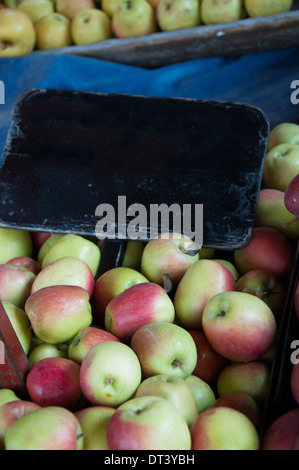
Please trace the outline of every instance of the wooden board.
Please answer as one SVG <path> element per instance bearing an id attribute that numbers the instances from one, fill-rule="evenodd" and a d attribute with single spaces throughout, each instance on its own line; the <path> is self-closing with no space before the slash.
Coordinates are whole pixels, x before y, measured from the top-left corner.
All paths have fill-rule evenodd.
<path id="1" fill-rule="evenodd" d="M 63 54 L 88 57 L 147 68 L 154 68 L 203 57 L 233 56 L 289 47 L 299 45 L 299 1 L 295 1 L 293 10 L 289 12 L 266 17 L 248 18 L 235 22 L 217 25 L 201 25 L 197 27 L 169 32 L 158 32 L 147 36 L 125 39 L 114 38 L 84 46 L 72 46 L 51 51 L 55 54 Z M 35 54 L 42 54 L 42 51 L 36 51 Z"/>

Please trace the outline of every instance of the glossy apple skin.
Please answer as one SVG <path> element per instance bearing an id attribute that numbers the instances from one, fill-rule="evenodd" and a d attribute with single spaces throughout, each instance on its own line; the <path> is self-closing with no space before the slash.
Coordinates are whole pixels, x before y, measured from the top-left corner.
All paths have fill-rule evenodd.
<path id="1" fill-rule="evenodd" d="M 81 259 L 69 256 L 67 256 L 54 261 L 45 267 L 44 267 L 36 277 L 32 285 L 31 294 L 45 287 L 59 285 L 75 285 L 84 288 L 88 293 L 89 297 L 92 296 L 94 285 L 94 276 L 89 266 Z"/>
<path id="2" fill-rule="evenodd" d="M 24 308 L 25 303 L 30 295 L 32 285 L 36 277 L 34 273 L 23 266 L 19 266 L 10 264 L 2 264 L 0 267 L 0 300 L 10 302 L 20 308 Z"/>
<path id="3" fill-rule="evenodd" d="M 156 375 L 143 380 L 137 389 L 134 396 L 136 398 L 144 396 L 158 396 L 170 402 L 181 414 L 190 427 L 198 414 L 197 404 L 194 396 L 188 384 L 182 378 L 165 375 Z"/>
<path id="4" fill-rule="evenodd" d="M 185 379 L 184 379 L 187 384 L 190 388 L 194 396 L 197 406 L 198 413 L 200 413 L 211 406 L 216 400 L 215 393 L 211 386 L 195 375 L 191 374 Z"/>
<path id="5" fill-rule="evenodd" d="M 297 407 L 288 411 L 287 411 L 273 421 L 273 422 L 268 428 L 262 437 L 261 450 L 299 450 L 299 408 Z"/>
<path id="6" fill-rule="evenodd" d="M 273 272 L 265 270 L 256 269 L 248 272 L 241 276 L 236 283 L 236 291 L 245 292 L 255 295 L 264 301 L 269 307 L 278 321 L 280 319 L 284 308 L 287 292 L 286 283 L 282 282 Z"/>
<path id="7" fill-rule="evenodd" d="M 68 358 L 68 352 L 67 345 L 60 345 L 45 343 L 43 342 L 33 347 L 28 356 L 29 361 L 31 365 L 32 366 L 41 360 L 46 358 L 53 357 L 61 357 Z"/>
<path id="8" fill-rule="evenodd" d="M 260 406 L 264 405 L 266 398 L 270 380 L 271 368 L 271 364 L 258 360 L 246 363 L 231 363 L 222 370 L 217 379 L 217 388 L 218 396 L 221 397 L 228 394 L 238 392 L 243 392 L 249 394 L 257 403 Z"/>
<path id="9" fill-rule="evenodd" d="M 91 307 L 89 301 L 89 296 L 87 291 L 81 287 L 77 286 L 57 286 L 50 286 L 39 290 L 31 295 L 26 302 L 25 307 L 25 311 L 30 321 L 34 333 L 37 338 L 45 342 L 53 344 L 65 343 L 74 337 L 80 329 L 91 325 L 92 319 Z"/>
<path id="10" fill-rule="evenodd" d="M 51 357 L 42 360 L 33 365 L 28 374 L 26 380 L 26 384 L 27 390 L 32 401 L 43 407 L 50 406 L 60 406 L 68 409 L 73 410 L 81 398 L 82 392 L 81 392 L 79 376 L 80 372 L 80 366 L 75 362 L 65 358 L 58 357 Z"/>
<path id="11" fill-rule="evenodd" d="M 81 427 L 74 413 L 62 407 L 58 407 L 48 406 L 34 411 L 21 418 L 10 427 L 7 432 L 5 438 L 5 450 L 83 450 L 83 435 Z"/>
<path id="12" fill-rule="evenodd" d="M 25 400 L 18 400 L 16 401 L 11 401 L 7 403 L 0 407 L 0 450 L 4 450 L 4 441 L 5 435 L 10 426 L 19 419 L 23 416 L 33 411 L 42 408 L 38 404 Z"/>
<path id="13" fill-rule="evenodd" d="M 218 397 L 212 405 L 214 407 L 223 407 L 221 406 L 229 407 L 241 412 L 247 416 L 252 422 L 258 431 L 260 430 L 262 414 L 261 407 L 257 403 L 252 396 L 244 392 L 233 392 L 228 394 Z"/>
<path id="14" fill-rule="evenodd" d="M 188 330 L 194 340 L 196 346 L 197 352 L 197 361 L 193 374 L 212 386 L 216 383 L 217 378 L 222 369 L 229 363 L 229 360 L 221 355 L 216 351 L 212 347 L 206 337 L 205 333 L 200 330 Z"/>
<path id="15" fill-rule="evenodd" d="M 108 444 L 110 450 L 190 450 L 191 446 L 191 440 L 189 428 L 185 420 L 172 404 L 160 397 L 147 396 L 132 399 L 121 405 L 116 411 L 111 418 L 108 425 Z"/>
<path id="16" fill-rule="evenodd" d="M 299 172 L 299 146 L 295 144 L 284 143 L 276 146 L 270 150 L 266 155 L 263 172 L 263 182 L 265 187 L 285 191 L 292 180 Z"/>
<path id="17" fill-rule="evenodd" d="M 36 37 L 34 26 L 29 16 L 24 13 L 13 8 L 4 8 L 0 10 L 0 21 L 1 41 L 7 41 L 9 45 L 8 47 L 1 48 L 0 53 L 1 58 L 26 56 L 31 53 L 34 49 Z"/>
<path id="18" fill-rule="evenodd" d="M 234 261 L 238 271 L 242 274 L 255 269 L 263 269 L 274 273 L 278 278 L 283 279 L 290 275 L 292 271 L 295 255 L 294 250 L 290 242 L 276 229 L 269 227 L 256 227 L 253 231 L 252 237 L 247 245 L 234 251 Z"/>
<path id="19" fill-rule="evenodd" d="M 187 330 L 175 324 L 167 322 L 154 322 L 142 326 L 134 333 L 130 345 L 132 349 L 137 355 L 141 365 L 144 378 L 159 374 L 173 375 L 184 379 L 193 372 L 196 364 L 197 356 L 196 346 L 192 337 Z"/>
<path id="20" fill-rule="evenodd" d="M 32 331 L 31 324 L 25 312 L 22 308 L 18 307 L 10 302 L 6 301 L 2 301 L 2 305 L 14 330 L 23 349 L 26 355 L 28 354 L 31 346 L 32 338 Z"/>
<path id="21" fill-rule="evenodd" d="M 293 364 L 291 374 L 291 392 L 294 399 L 299 406 L 299 361 L 297 364 Z"/>
<path id="22" fill-rule="evenodd" d="M 148 323 L 154 322 L 174 322 L 175 314 L 173 303 L 165 291 L 159 284 L 148 282 L 133 286 L 126 290 L 110 301 L 106 308 L 105 315 L 105 329 L 117 337 L 123 342 L 128 343 L 138 328 Z"/>
<path id="23" fill-rule="evenodd" d="M 31 237 L 29 232 L 21 230 L 14 229 L 0 228 L 0 263 L 3 264 L 12 258 L 22 256 L 26 256 L 31 257 L 33 252 L 33 247 Z"/>
<path id="24" fill-rule="evenodd" d="M 259 450 L 259 436 L 255 427 L 248 417 L 242 413 L 234 409 L 227 407 L 212 407 L 200 413 L 190 429 L 192 440 L 192 450 Z"/>
<path id="25" fill-rule="evenodd" d="M 233 291 L 235 288 L 235 282 L 232 273 L 224 266 L 220 263 L 211 259 L 201 259 L 192 265 L 185 274 L 181 280 L 176 290 L 174 300 L 174 304 L 177 318 L 182 326 L 188 329 L 202 329 L 202 316 L 204 308 L 208 300 L 216 294 L 225 291 Z"/>
<path id="26" fill-rule="evenodd" d="M 265 188 L 260 190 L 258 200 L 255 218 L 255 227 L 270 227 L 275 229 L 282 233 L 285 237 L 291 241 L 298 240 L 299 236 L 299 220 L 287 226 L 284 225 L 294 219 L 294 215 L 286 209 L 284 201 L 284 192 L 273 188 Z"/>
<path id="27" fill-rule="evenodd" d="M 109 420 L 116 410 L 115 408 L 102 406 L 89 406 L 91 407 L 84 408 L 74 413 L 80 424 L 84 435 L 84 446 L 83 450 L 109 450 L 107 439 L 107 432 Z"/>
<path id="28" fill-rule="evenodd" d="M 91 9 L 85 10 L 76 14 L 72 21 L 71 26 L 71 31 L 72 37 L 74 44 L 79 45 L 89 44 L 112 38 L 111 24 L 111 20 L 106 13 L 98 9 Z"/>
<path id="29" fill-rule="evenodd" d="M 120 342 L 114 341 L 102 341 L 94 346 L 87 354 L 80 367 L 80 381 L 81 389 L 85 397 L 91 404 L 114 407 L 118 406 L 125 401 L 131 398 L 135 392 L 141 381 L 142 376 L 141 367 L 137 356 L 130 347 Z"/>
<path id="30" fill-rule="evenodd" d="M 139 272 L 134 269 L 125 267 L 117 267 L 109 270 L 102 274 L 96 281 L 94 287 L 93 295 L 91 300 L 93 315 L 99 324 L 104 325 L 106 307 L 111 300 L 126 289 L 140 283 L 149 282 L 148 279 Z"/>
<path id="31" fill-rule="evenodd" d="M 276 339 L 277 329 L 277 324 L 274 315 L 266 303 L 257 297 L 247 293 L 234 291 L 232 292 L 223 292 L 214 296 L 206 305 L 203 315 L 203 329 L 208 340 L 212 347 L 221 355 L 233 361 L 249 362 L 257 359 L 267 352 Z"/>
<path id="32" fill-rule="evenodd" d="M 89 326 L 91 327 L 82 328 L 69 344 L 68 351 L 68 357 L 80 365 L 85 357 L 92 347 L 100 342 L 105 341 L 120 341 L 117 337 L 105 330 L 94 326 Z"/>
<path id="33" fill-rule="evenodd" d="M 268 148 L 269 150 L 278 145 L 284 143 L 299 144 L 299 125 L 295 123 L 289 122 L 282 122 L 277 125 L 271 129 L 269 136 L 268 143 Z"/>
<path id="34" fill-rule="evenodd" d="M 191 238 L 174 233 L 173 234 L 164 234 L 157 238 L 150 240 L 146 245 L 143 251 L 141 262 L 141 271 L 149 280 L 158 284 L 164 287 L 164 275 L 168 276 L 173 286 L 177 286 L 179 282 L 189 267 L 199 259 L 199 254 L 192 256 L 184 252 L 192 242 Z"/>

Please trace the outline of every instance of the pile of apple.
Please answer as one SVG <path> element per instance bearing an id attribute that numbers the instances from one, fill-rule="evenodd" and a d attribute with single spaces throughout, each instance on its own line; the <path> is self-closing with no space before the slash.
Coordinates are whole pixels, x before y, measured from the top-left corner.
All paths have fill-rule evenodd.
<path id="1" fill-rule="evenodd" d="M 0 299 L 31 366 L 25 379 L 28 397 L 18 397 L 12 389 L 0 389 L 0 448 L 7 450 L 39 449 L 106 450 L 215 450 L 299 449 L 299 363 L 294 365 L 289 385 L 297 406 L 280 417 L 261 436 L 260 432 L 263 413 L 266 405 L 276 341 L 299 237 L 298 181 L 299 177 L 299 124 L 282 123 L 271 130 L 256 217 L 256 223 L 250 243 L 232 252 L 219 252 L 204 246 L 199 253 L 187 253 L 192 240 L 180 234 L 164 234 L 145 243 L 128 241 L 122 265 L 98 275 L 103 245 L 99 240 L 75 234 L 54 234 L 0 228 Z M 294 298 L 299 322 L 299 287 Z"/>
<path id="2" fill-rule="evenodd" d="M 255 17 L 275 14 L 290 11 L 294 0 L 281 0 L 274 2 L 270 0 L 120 0 L 3 0 L 0 4 L 0 57 L 22 56 L 29 54 L 35 50 L 46 50 L 60 48 L 75 45 L 85 45 L 113 38 L 127 38 L 143 36 L 158 32 L 163 32 L 196 27 L 203 24 L 208 25 L 238 21 L 248 17 Z"/>

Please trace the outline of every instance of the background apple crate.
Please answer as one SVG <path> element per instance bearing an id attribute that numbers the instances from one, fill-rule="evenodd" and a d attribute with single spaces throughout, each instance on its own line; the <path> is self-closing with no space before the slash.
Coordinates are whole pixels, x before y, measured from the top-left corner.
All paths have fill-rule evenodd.
<path id="1" fill-rule="evenodd" d="M 203 231 L 204 245 L 229 254 L 235 249 L 246 244 L 251 238 L 269 132 L 269 123 L 260 109 L 247 104 L 179 98 L 151 98 L 136 96 L 38 89 L 24 93 L 16 103 L 0 167 L 0 189 L 2 197 L 0 213 L 0 226 L 30 230 L 94 235 L 97 220 L 94 215 L 96 206 L 104 202 L 116 207 L 117 195 L 126 195 L 129 204 L 139 202 L 148 208 L 151 203 L 158 203 L 203 204 L 204 210 Z M 298 251 L 297 253 L 274 360 L 268 398 L 264 414 L 264 428 L 287 408 L 292 406 L 289 388 L 290 340 L 297 335 L 293 301 L 295 284 L 298 277 Z M 12 388 L 21 396 L 26 396 L 25 377 L 31 367 L 1 305 L 0 312 L 0 339 L 6 346 L 7 361 L 1 369 L 0 386 Z M 121 265 L 126 242 L 105 240 L 98 275 L 113 267 Z"/>
<path id="2" fill-rule="evenodd" d="M 254 18 L 248 18 L 238 21 L 213 25 L 201 25 L 197 27 L 167 32 L 158 32 L 146 36 L 125 39 L 115 38 L 83 46 L 70 46 L 53 50 L 53 54 L 67 54 L 99 59 L 147 68 L 154 68 L 203 57 L 216 57 L 220 56 L 227 57 L 295 46 L 299 45 L 298 29 L 299 25 L 299 0 L 294 0 L 291 11 L 279 14 Z M 43 54 L 43 51 L 37 51 L 33 54 Z"/>

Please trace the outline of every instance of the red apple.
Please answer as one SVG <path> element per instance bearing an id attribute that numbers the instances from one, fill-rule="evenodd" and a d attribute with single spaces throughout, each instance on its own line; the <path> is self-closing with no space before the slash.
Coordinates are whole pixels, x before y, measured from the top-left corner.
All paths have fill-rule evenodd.
<path id="1" fill-rule="evenodd" d="M 22 266 L 15 265 L 9 264 L 2 264 L 0 267 L 0 300 L 9 302 L 15 305 L 20 308 L 24 308 L 25 303 L 30 295 L 32 285 L 35 279 L 35 274 L 31 271 Z"/>
<path id="2" fill-rule="evenodd" d="M 152 396 L 144 396 L 129 400 L 121 405 L 110 418 L 107 435 L 109 450 L 190 450 L 191 446 L 191 438 L 189 428 L 185 420 L 177 409 L 168 401 L 160 397 Z"/>
<path id="3" fill-rule="evenodd" d="M 287 411 L 273 421 L 266 431 L 262 437 L 261 446 L 261 450 L 299 450 L 299 407 Z"/>
<path id="4" fill-rule="evenodd" d="M 120 341 L 117 337 L 103 329 L 93 326 L 89 326 L 91 327 L 82 328 L 74 338 L 73 338 L 68 347 L 68 357 L 80 365 L 87 354 L 93 346 L 103 341 Z"/>
<path id="5" fill-rule="evenodd" d="M 0 450 L 4 450 L 4 441 L 6 433 L 10 426 L 19 419 L 23 416 L 41 407 L 37 404 L 26 400 L 18 400 L 16 401 L 11 401 L 5 404 L 0 407 Z"/>
<path id="6" fill-rule="evenodd" d="M 217 380 L 217 391 L 219 396 L 223 396 L 231 393 L 242 392 L 249 394 L 259 405 L 264 405 L 267 395 L 268 388 L 270 380 L 271 368 L 271 364 L 260 360 L 244 363 L 232 363 L 226 366 L 220 373 Z"/>
<path id="7" fill-rule="evenodd" d="M 22 417 L 13 424 L 8 430 L 5 437 L 5 450 L 83 450 L 83 446 L 84 438 L 81 427 L 74 413 L 62 407 L 48 406 L 34 411 Z"/>
<path id="8" fill-rule="evenodd" d="M 137 271 L 137 270 L 125 267 L 115 267 L 105 272 L 99 277 L 95 283 L 93 295 L 91 301 L 94 318 L 102 324 L 104 324 L 105 314 L 106 307 L 111 300 L 126 289 L 140 283 L 148 282 L 147 278 Z"/>
<path id="9" fill-rule="evenodd" d="M 173 303 L 163 288 L 158 284 L 150 282 L 146 282 L 131 287 L 120 294 L 108 303 L 105 313 L 105 329 L 117 337 L 123 342 L 128 343 L 137 329 L 143 325 L 153 322 L 173 322 L 175 315 Z"/>
<path id="10" fill-rule="evenodd" d="M 228 394 L 218 397 L 211 407 L 223 407 L 221 406 L 229 407 L 241 412 L 247 416 L 252 422 L 258 431 L 260 429 L 262 414 L 261 408 L 254 399 L 254 398 L 247 393 L 243 392 L 233 392 Z"/>
<path id="11" fill-rule="evenodd" d="M 255 427 L 249 418 L 244 414 L 232 408 L 226 407 L 212 407 L 199 414 L 199 415 L 190 428 L 192 441 L 192 450 L 259 450 L 259 436 Z"/>
<path id="12" fill-rule="evenodd" d="M 164 277 L 167 276 L 173 287 L 176 287 L 188 268 L 200 258 L 198 254 L 191 256 L 188 252 L 188 247 L 192 245 L 193 241 L 187 236 L 176 233 L 163 233 L 163 234 L 149 241 L 144 248 L 141 260 L 141 271 L 149 280 L 163 286 L 165 282 Z"/>
<path id="13" fill-rule="evenodd" d="M 294 364 L 293 363 L 291 374 L 291 392 L 294 399 L 299 406 L 299 362 Z"/>
<path id="14" fill-rule="evenodd" d="M 220 372 L 229 362 L 229 360 L 221 355 L 216 351 L 212 347 L 206 337 L 205 332 L 198 330 L 187 330 L 192 336 L 195 343 L 197 351 L 197 362 L 194 370 L 193 375 L 197 376 L 210 385 L 214 385 Z"/>
<path id="15" fill-rule="evenodd" d="M 216 294 L 220 292 L 235 290 L 235 282 L 232 273 L 220 263 L 211 259 L 201 259 L 189 267 L 189 268 L 181 280 L 176 290 L 174 300 L 174 304 L 177 318 L 182 326 L 189 329 L 202 329 L 202 316 L 204 308 L 208 300 Z"/>
<path id="16" fill-rule="evenodd" d="M 32 401 L 37 404 L 43 407 L 50 406 L 60 406 L 68 409 L 73 410 L 81 398 L 82 392 L 81 392 L 79 376 L 80 372 L 80 366 L 72 360 L 60 357 L 50 357 L 37 362 L 30 370 L 27 376 L 26 383 L 27 390 Z"/>
<path id="17" fill-rule="evenodd" d="M 252 238 L 246 246 L 245 246 L 234 251 L 234 261 L 237 268 L 240 273 L 243 274 L 255 269 L 261 269 L 270 271 L 280 278 L 285 278 L 290 275 L 293 267 L 294 259 L 294 250 L 291 244 L 282 233 L 275 229 L 270 227 L 256 227 L 253 231 Z"/>
<path id="18" fill-rule="evenodd" d="M 287 292 L 286 286 L 273 272 L 260 269 L 256 269 L 246 273 L 237 280 L 236 285 L 236 291 L 246 292 L 256 296 L 263 300 L 269 307 L 277 319 L 280 319 L 285 303 Z"/>
<path id="19" fill-rule="evenodd" d="M 212 347 L 221 355 L 233 361 L 242 361 L 246 362 L 255 360 L 262 356 L 270 347 L 276 339 L 277 327 L 275 317 L 267 304 L 257 297 L 244 292 L 232 291 L 234 292 L 223 292 L 216 295 L 207 302 L 204 310 L 202 319 L 203 329 L 208 340 Z"/>
<path id="20" fill-rule="evenodd" d="M 36 277 L 32 285 L 31 294 L 45 287 L 60 285 L 75 285 L 84 288 L 88 293 L 89 297 L 92 296 L 94 285 L 94 276 L 88 264 L 76 257 L 67 256 L 54 261 L 45 267 L 44 267 Z"/>
<path id="21" fill-rule="evenodd" d="M 11 264 L 17 266 L 21 266 L 27 269 L 32 272 L 36 275 L 40 272 L 41 268 L 40 264 L 34 259 L 30 257 L 24 256 L 19 256 L 21 257 L 16 257 L 11 259 L 7 261 L 7 264 Z"/>
<path id="22" fill-rule="evenodd" d="M 37 254 L 39 250 L 45 241 L 51 236 L 51 232 L 39 231 L 31 231 L 30 233 L 33 245 L 33 249 Z"/>

